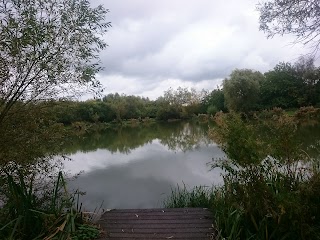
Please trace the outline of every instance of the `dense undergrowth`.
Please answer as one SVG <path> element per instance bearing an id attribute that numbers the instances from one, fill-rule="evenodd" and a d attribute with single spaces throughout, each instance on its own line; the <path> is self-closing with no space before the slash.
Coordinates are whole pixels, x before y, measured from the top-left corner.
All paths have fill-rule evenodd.
<path id="1" fill-rule="evenodd" d="M 320 239 L 320 180 L 319 139 L 315 139 L 314 144 L 308 147 L 312 148 L 312 154 L 306 149 L 302 149 L 302 143 L 299 139 L 299 122 L 296 117 L 289 116 L 279 109 L 263 113 L 260 117 L 255 116 L 249 120 L 246 116 L 234 113 L 224 114 L 217 114 L 215 118 L 216 126 L 211 130 L 210 135 L 221 147 L 227 155 L 227 159 L 212 159 L 211 168 L 219 167 L 224 170 L 223 178 L 224 184 L 213 188 L 197 187 L 193 189 L 177 188 L 165 202 L 165 207 L 206 207 L 212 210 L 221 239 Z"/>
<path id="2" fill-rule="evenodd" d="M 38 181 L 37 177 L 33 174 L 28 174 L 21 169 L 13 172 L 4 171 L 0 178 L 1 182 L 0 194 L 2 203 L 0 210 L 0 239 L 17 240 L 33 240 L 38 239 L 51 240 L 67 240 L 65 239 L 80 240 L 95 239 L 100 235 L 100 231 L 92 223 L 92 217 L 84 218 L 79 199 L 79 193 L 72 194 L 68 193 L 62 172 L 59 172 L 54 181 L 47 179 L 46 183 Z"/>

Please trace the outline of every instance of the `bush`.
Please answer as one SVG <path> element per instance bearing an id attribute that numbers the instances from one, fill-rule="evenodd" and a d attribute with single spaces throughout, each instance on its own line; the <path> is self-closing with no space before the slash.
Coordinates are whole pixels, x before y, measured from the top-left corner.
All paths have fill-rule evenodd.
<path id="1" fill-rule="evenodd" d="M 215 106 L 211 105 L 207 108 L 207 112 L 209 115 L 213 115 L 213 116 L 218 112 L 218 108 Z"/>
<path id="2" fill-rule="evenodd" d="M 245 230 L 239 237 L 243 239 L 254 236 L 259 239 L 278 239 L 282 238 L 293 239 L 313 239 L 320 236 L 320 222 L 319 205 L 315 202 L 320 202 L 320 190 L 318 185 L 320 181 L 320 169 L 314 167 L 319 163 L 319 159 L 310 159 L 301 149 L 301 144 L 297 135 L 297 123 L 289 116 L 277 110 L 277 114 L 273 114 L 271 119 L 265 119 L 261 121 L 253 121 L 243 120 L 240 115 L 234 113 L 217 116 L 216 121 L 217 125 L 212 134 L 218 141 L 228 156 L 228 160 L 215 160 L 212 167 L 219 167 L 225 170 L 223 195 L 228 206 L 234 208 L 240 214 L 239 222 L 242 218 L 240 226 Z"/>
<path id="3" fill-rule="evenodd" d="M 207 114 L 199 114 L 198 113 L 197 118 L 200 122 L 208 122 L 209 119 Z"/>
<path id="4" fill-rule="evenodd" d="M 310 107 L 302 107 L 295 112 L 294 117 L 299 123 L 309 122 L 311 121 L 315 121 L 318 123 L 319 123 L 320 117 L 320 108 L 315 108 L 312 106 L 308 106 Z"/>
<path id="5" fill-rule="evenodd" d="M 165 107 L 160 107 L 158 111 L 157 112 L 157 119 L 160 120 L 181 119 L 180 118 L 180 109 L 176 106 L 169 105 Z"/>

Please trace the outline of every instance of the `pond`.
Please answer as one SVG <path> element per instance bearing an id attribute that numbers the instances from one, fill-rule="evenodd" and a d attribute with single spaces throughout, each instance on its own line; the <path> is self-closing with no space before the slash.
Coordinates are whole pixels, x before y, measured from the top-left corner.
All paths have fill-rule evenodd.
<path id="1" fill-rule="evenodd" d="M 80 173 L 79 177 L 69 183 L 69 188 L 73 190 L 79 189 L 87 194 L 80 198 L 86 210 L 92 210 L 103 203 L 103 208 L 107 209 L 120 208 L 146 208 L 161 207 L 165 198 L 171 193 L 171 189 L 184 185 L 188 188 L 201 185 L 209 186 L 222 184 L 221 170 L 217 169 L 211 170 L 209 164 L 213 158 L 218 159 L 224 157 L 224 153 L 208 136 L 209 123 L 189 122 L 179 122 L 142 124 L 135 126 L 112 128 L 102 132 L 94 133 L 71 139 L 67 144 L 64 152 L 72 161 L 65 161 L 65 170 L 74 175 Z M 302 143 L 301 150 L 311 158 L 318 158 L 320 154 L 320 125 L 308 125 L 299 127 L 298 135 Z"/>
<path id="2" fill-rule="evenodd" d="M 161 207 L 164 200 L 178 184 L 190 188 L 199 185 L 213 186 L 222 182 L 219 169 L 211 170 L 207 164 L 214 158 L 220 158 L 225 155 L 214 142 L 207 137 L 208 125 L 194 122 L 172 122 L 170 123 L 154 123 L 147 125 L 139 125 L 135 127 L 125 127 L 112 129 L 102 132 L 86 135 L 72 140 L 65 149 L 66 155 L 73 160 L 65 162 L 65 170 L 74 175 L 81 172 L 80 176 L 69 183 L 69 188 L 87 192 L 80 198 L 85 208 L 91 210 L 103 203 L 103 208 L 107 209 L 120 208 L 144 208 Z"/>

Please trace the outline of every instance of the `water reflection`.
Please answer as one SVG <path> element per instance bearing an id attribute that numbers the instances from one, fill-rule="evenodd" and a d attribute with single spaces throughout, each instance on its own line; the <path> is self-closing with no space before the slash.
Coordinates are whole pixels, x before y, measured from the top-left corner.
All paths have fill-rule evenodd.
<path id="1" fill-rule="evenodd" d="M 118 128 L 78 138 L 71 139 L 64 151 L 72 160 L 65 163 L 65 169 L 74 175 L 83 170 L 82 176 L 70 183 L 70 188 L 79 189 L 88 193 L 82 199 L 84 206 L 89 209 L 93 209 L 104 201 L 104 208 L 138 208 L 159 207 L 164 199 L 177 184 L 185 184 L 190 187 L 198 185 L 210 185 L 222 183 L 219 169 L 210 172 L 206 163 L 210 162 L 212 158 L 221 158 L 225 155 L 212 141 L 207 138 L 208 125 L 188 122 L 176 122 L 174 123 L 160 123 L 135 127 Z M 299 129 L 299 135 L 302 139 L 303 144 L 301 148 L 312 158 L 317 159 L 319 155 L 320 143 L 320 125 Z"/>
<path id="2" fill-rule="evenodd" d="M 178 150 L 187 151 L 199 147 L 200 144 L 208 144 L 211 142 L 206 135 L 208 128 L 208 124 L 203 124 L 187 122 L 174 122 L 170 123 L 156 123 L 143 125 L 139 125 L 135 127 L 125 127 L 111 128 L 106 131 L 101 131 L 103 132 L 89 134 L 85 136 L 71 138 L 64 151 L 67 154 L 75 153 L 79 151 L 86 152 L 94 151 L 98 149 L 105 149 L 112 153 L 118 152 L 128 154 L 133 150 L 146 144 L 151 142 L 155 139 L 159 139 L 162 145 L 166 145 L 172 150 Z"/>
<path id="3" fill-rule="evenodd" d="M 89 135 L 82 139 L 77 139 L 70 148 L 66 147 L 66 151 L 73 160 L 65 163 L 65 169 L 74 174 L 83 170 L 83 175 L 69 184 L 72 189 L 79 188 L 88 194 L 82 198 L 83 204 L 90 210 L 104 201 L 104 208 L 138 208 L 157 207 L 161 206 L 163 200 L 177 184 L 185 184 L 190 187 L 198 185 L 210 185 L 221 183 L 220 170 L 210 171 L 206 164 L 214 157 L 223 157 L 223 152 L 207 138 L 207 125 L 178 122 L 180 123 L 156 124 L 144 127 L 115 129 L 95 135 Z"/>
<path id="4" fill-rule="evenodd" d="M 181 184 L 184 183 L 188 186 L 217 184 L 220 180 L 219 170 L 209 172 L 206 164 L 212 155 L 212 150 L 209 146 L 202 149 L 202 157 L 199 159 L 199 152 L 192 152 L 188 154 L 183 152 L 174 153 L 167 151 L 160 146 L 154 145 L 152 143 L 133 151 L 134 157 L 122 158 L 120 162 L 116 162 L 112 158 L 113 164 L 106 159 L 104 162 L 105 166 L 100 166 L 85 172 L 76 182 L 72 183 L 72 187 L 79 186 L 87 191 L 87 195 L 84 199 L 84 204 L 92 207 L 103 200 L 105 201 L 105 207 L 111 208 L 155 207 L 160 206 L 163 199 L 177 183 Z"/>

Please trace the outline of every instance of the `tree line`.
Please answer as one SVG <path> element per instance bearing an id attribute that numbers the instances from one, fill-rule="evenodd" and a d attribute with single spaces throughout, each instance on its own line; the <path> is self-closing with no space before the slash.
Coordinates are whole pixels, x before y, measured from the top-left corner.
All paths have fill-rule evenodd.
<path id="1" fill-rule="evenodd" d="M 203 96 L 207 94 L 204 90 L 199 92 L 193 89 L 179 87 L 179 88 L 175 90 L 171 88 L 163 93 L 164 95 L 155 100 L 151 100 L 148 98 L 138 96 L 115 93 L 111 93 L 99 99 L 92 99 L 85 101 L 55 101 L 47 104 L 53 104 L 51 108 L 54 113 L 56 121 L 66 124 L 69 124 L 82 121 L 94 123 L 99 122 L 115 122 L 120 123 L 125 120 L 131 119 L 144 120 L 150 118 L 161 120 L 176 119 L 187 119 L 204 111 L 201 109 Z"/>
<path id="2" fill-rule="evenodd" d="M 278 64 L 271 70 L 263 74 L 257 71 L 250 70 L 246 69 L 242 70 L 235 70 L 231 73 L 230 77 L 224 80 L 223 85 L 223 89 L 225 100 L 225 105 L 230 110 L 245 112 L 267 109 L 271 109 L 277 107 L 285 109 L 291 109 L 308 106 L 320 106 L 320 68 L 315 66 L 313 58 L 303 58 L 303 57 L 293 64 L 282 62 Z"/>
<path id="3" fill-rule="evenodd" d="M 296 63 L 280 62 L 271 70 L 263 73 L 249 69 L 237 69 L 233 70 L 229 77 L 224 79 L 222 85 L 213 91 L 203 90 L 199 91 L 180 87 L 176 89 L 169 88 L 163 95 L 154 100 L 147 98 L 138 96 L 115 93 L 111 93 L 98 99 L 92 99 L 85 101 L 54 101 L 51 109 L 54 113 L 56 121 L 67 125 L 72 123 L 81 121 L 94 123 L 99 122 L 116 122 L 120 123 L 124 120 L 133 119 L 137 119 L 142 120 L 147 118 L 151 118 L 159 120 L 180 119 L 189 119 L 199 114 L 208 114 L 213 115 L 220 111 L 226 112 L 230 111 L 243 112 L 245 113 L 267 109 L 279 108 L 286 109 L 296 109 L 302 107 L 309 106 L 320 107 L 320 67 L 316 67 L 313 58 L 305 58 L 301 57 Z"/>

